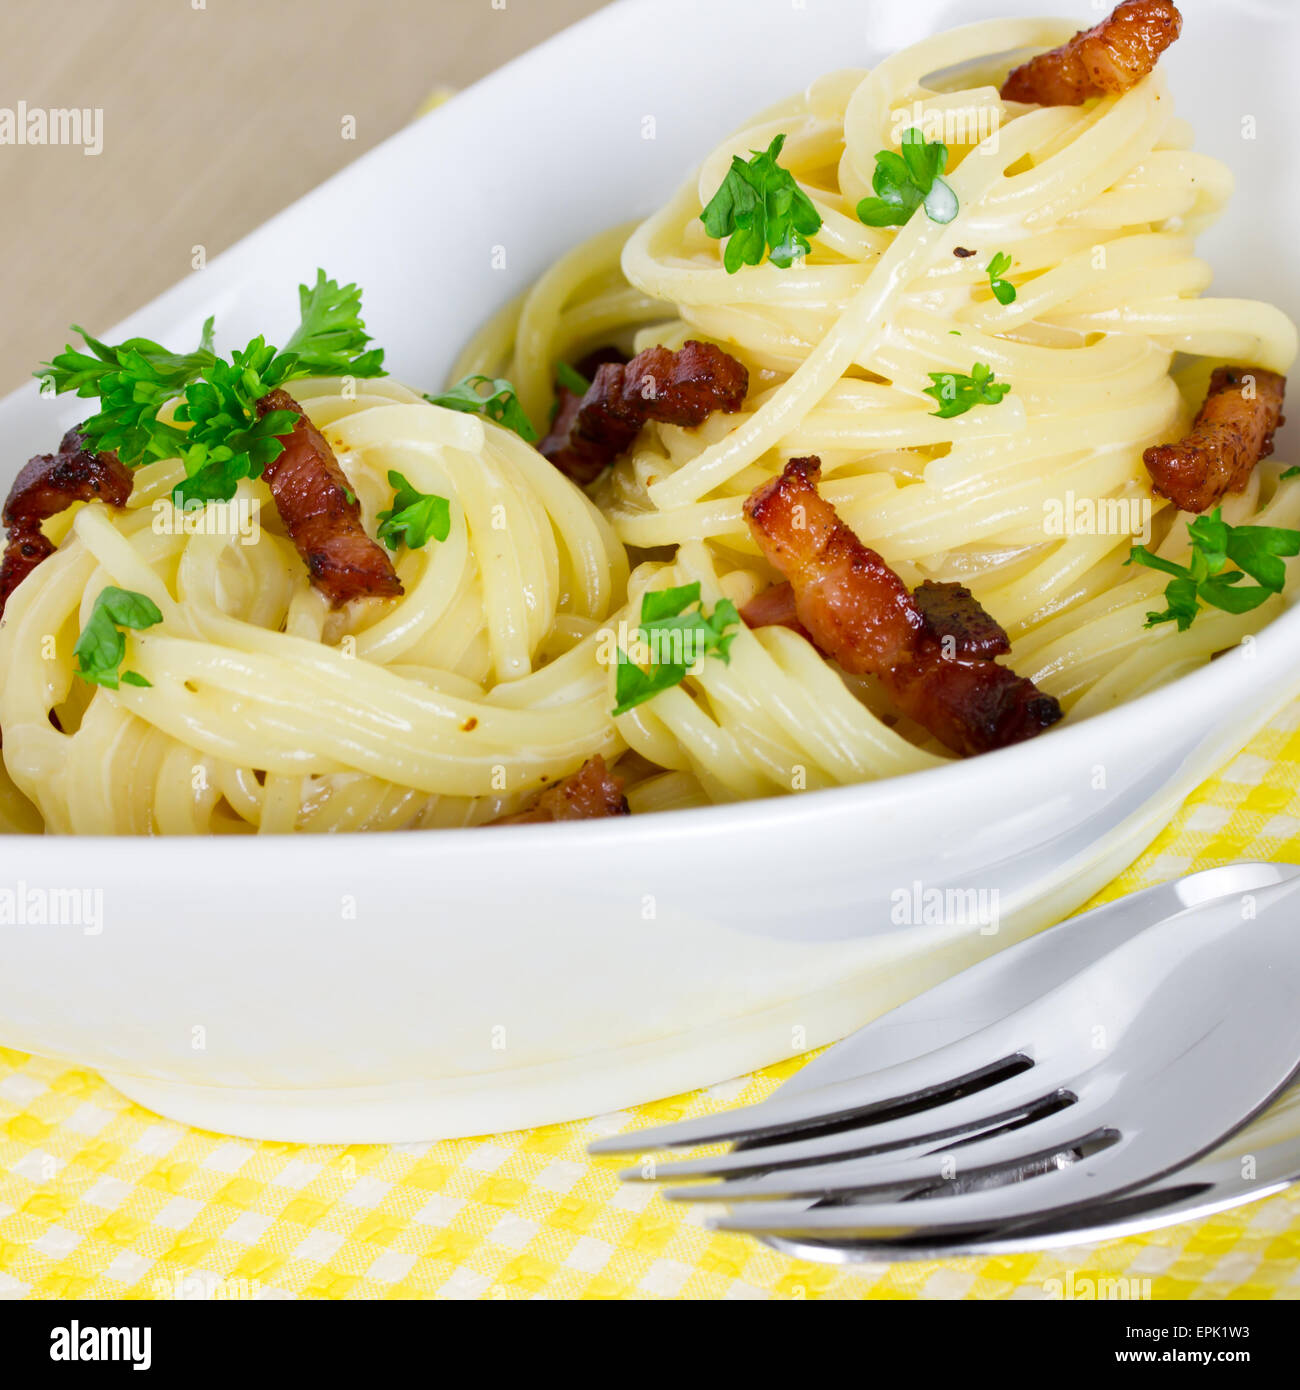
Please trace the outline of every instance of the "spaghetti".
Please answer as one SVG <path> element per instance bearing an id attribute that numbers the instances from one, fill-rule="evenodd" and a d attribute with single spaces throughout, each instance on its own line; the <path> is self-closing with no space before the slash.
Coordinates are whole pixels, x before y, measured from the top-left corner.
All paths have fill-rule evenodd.
<path id="1" fill-rule="evenodd" d="M 12 597 L 0 635 L 0 658 L 7 673 L 0 702 L 6 772 L 53 832 L 156 833 L 376 829 L 482 823 L 517 809 L 538 790 L 598 752 L 612 760 L 624 747 L 609 716 L 605 676 L 595 658 L 601 625 L 622 602 L 627 570 L 623 551 L 597 509 L 516 435 L 472 416 L 438 408 L 390 380 L 362 382 L 351 397 L 329 381 L 295 382 L 295 395 L 332 444 L 373 535 L 376 513 L 391 503 L 390 469 L 451 502 L 452 523 L 446 542 L 397 555 L 405 596 L 389 603 L 361 602 L 334 613 L 283 534 L 264 482 L 244 480 L 230 503 L 208 505 L 192 529 L 170 497 L 183 472 L 174 460 L 144 466 L 122 513 L 92 505 L 62 513 L 60 547 Z M 77 680 L 72 648 L 96 597 L 109 583 L 153 599 L 163 622 L 132 636 L 130 663 L 151 685 L 108 690 Z M 31 818 L 0 783 L 16 827 Z"/>
<path id="2" fill-rule="evenodd" d="M 1189 551 L 1176 511 L 1151 491 L 1143 449 L 1184 434 L 1214 362 L 1232 358 L 1284 373 L 1296 355 L 1295 326 L 1269 303 L 1201 297 L 1212 276 L 1192 240 L 1224 208 L 1233 183 L 1225 166 L 1193 151 L 1159 68 L 1128 91 L 1072 106 L 1036 107 L 1002 100 L 996 84 L 1007 68 L 986 55 L 1052 47 L 1072 32 L 1058 21 L 1008 20 L 969 25 L 904 49 L 869 72 L 835 72 L 733 134 L 664 208 L 623 238 L 608 233 L 563 259 L 515 309 L 521 333 L 512 341 L 509 310 L 469 347 L 462 362 L 513 376 L 540 398 L 552 364 L 615 336 L 632 350 L 706 337 L 745 363 L 752 384 L 743 416 L 715 416 L 697 431 L 653 424 L 592 492 L 640 565 L 632 587 L 702 580 L 707 595 L 743 602 L 772 581 L 743 520 L 744 499 L 794 456 L 820 456 L 826 498 L 911 586 L 927 579 L 965 583 L 1014 640 L 1007 664 L 1059 698 L 1074 719 L 1098 712 L 1184 673 L 1263 626 L 1282 609 L 1281 595 L 1244 615 L 1204 609 L 1189 631 L 1144 625 L 1160 602 L 1161 579 L 1124 561 L 1137 538 L 1177 561 Z M 872 687 L 846 691 L 798 635 L 772 628 L 737 636 L 731 667 L 709 661 L 680 687 L 619 720 L 620 732 L 644 758 L 687 774 L 690 795 L 722 800 L 883 776 L 928 766 L 942 751 L 890 714 Z M 699 217 L 735 157 L 763 149 L 784 133 L 782 160 L 822 217 L 808 256 L 785 270 L 768 262 L 730 275 Z M 946 224 L 916 214 L 899 230 L 862 225 L 853 210 L 871 191 L 876 156 L 911 126 L 949 145 L 948 178 L 961 210 Z M 1227 522 L 1293 527 L 1300 521 L 1300 487 L 1278 481 L 1283 465 L 1269 460 L 1222 509 Z M 934 374 L 965 373 L 978 361 L 1012 387 L 1000 404 L 941 419 L 926 389 Z M 987 268 L 996 253 L 1009 257 L 1015 302 L 998 301 Z M 962 72 L 964 85 L 926 84 L 927 73 Z"/>

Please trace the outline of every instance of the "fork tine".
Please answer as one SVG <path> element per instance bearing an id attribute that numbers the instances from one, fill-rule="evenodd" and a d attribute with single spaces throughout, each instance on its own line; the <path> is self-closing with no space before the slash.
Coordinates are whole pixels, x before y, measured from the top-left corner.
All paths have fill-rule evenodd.
<path id="1" fill-rule="evenodd" d="M 1089 1137 L 1101 1134 L 1101 1107 L 1095 1104 L 1084 1107 L 1070 1105 L 1053 1117 L 989 1139 L 929 1148 L 893 1160 L 861 1157 L 842 1162 L 800 1167 L 753 1177 L 664 1188 L 661 1195 L 670 1200 L 720 1203 L 765 1199 L 820 1199 L 850 1196 L 863 1201 L 887 1192 L 908 1192 L 954 1181 L 964 1185 L 978 1185 L 1041 1165 L 1042 1161 L 1077 1150 Z"/>
<path id="2" fill-rule="evenodd" d="M 648 1150 L 752 1139 L 854 1121 L 865 1125 L 892 1115 L 899 1107 L 936 1107 L 962 1097 L 974 1089 L 983 1090 L 1034 1065 L 1029 1048 L 993 1054 L 990 1062 L 989 1039 L 978 1034 L 925 1056 L 860 1077 L 715 1115 L 610 1137 L 591 1143 L 588 1151 L 594 1155 L 644 1153 Z"/>
<path id="3" fill-rule="evenodd" d="M 631 1168 L 619 1175 L 628 1181 L 668 1181 L 769 1172 L 774 1169 L 801 1168 L 917 1148 L 929 1150 L 964 1137 L 976 1137 L 1011 1125 L 1022 1126 L 1031 1118 L 1072 1103 L 1072 1094 L 1056 1089 L 1037 1066 L 986 1089 L 943 1106 L 875 1124 L 849 1127 L 810 1137 L 734 1149 L 722 1155 L 658 1162 L 650 1173 Z"/>
<path id="4" fill-rule="evenodd" d="M 907 1200 L 864 1202 L 809 1207 L 807 1201 L 757 1202 L 723 1215 L 706 1217 L 706 1224 L 715 1229 L 756 1234 L 900 1240 L 938 1230 L 971 1231 L 1010 1221 L 1018 1223 L 1088 1202 L 1099 1201 L 1131 1188 L 1132 1184 L 1107 1184 L 1094 1164 L 1086 1160 L 1037 1177 L 988 1190 Z M 1026 1200 L 1027 1190 L 1036 1183 L 1042 1183 L 1042 1201 L 1036 1204 Z M 1126 1141 L 1121 1137 L 1107 1153 L 1123 1148 Z"/>

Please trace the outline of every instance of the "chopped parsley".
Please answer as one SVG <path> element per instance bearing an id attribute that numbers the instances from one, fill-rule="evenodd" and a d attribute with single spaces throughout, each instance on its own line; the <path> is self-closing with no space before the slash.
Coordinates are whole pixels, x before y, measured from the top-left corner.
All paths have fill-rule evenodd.
<path id="1" fill-rule="evenodd" d="M 787 169 L 777 162 L 787 136 L 775 135 L 767 151 L 752 151 L 748 162 L 735 155 L 723 183 L 704 209 L 700 219 L 708 235 L 717 241 L 728 237 L 723 262 L 728 275 L 746 265 L 759 265 L 765 257 L 780 268 L 788 268 L 797 258 L 811 252 L 809 238 L 820 230 L 823 221 L 814 204 Z"/>
<path id="2" fill-rule="evenodd" d="M 704 613 L 699 581 L 688 585 L 644 593 L 638 636 L 649 648 L 650 661 L 643 669 L 621 647 L 617 653 L 616 704 L 612 715 L 622 715 L 664 690 L 680 685 L 691 667 L 708 656 L 714 656 L 729 664 L 729 648 L 737 632 L 727 630 L 739 624 L 739 612 L 730 600 L 720 599 L 709 616 Z"/>
<path id="3" fill-rule="evenodd" d="M 941 176 L 946 166 L 949 151 L 942 142 L 927 142 L 918 128 L 912 127 L 903 133 L 899 152 L 884 150 L 878 152 L 871 186 L 877 196 L 862 199 L 857 206 L 857 216 L 865 225 L 875 227 L 901 226 L 907 223 L 917 208 L 923 206 L 928 217 L 936 223 L 951 223 L 959 210 L 958 200 L 953 190 Z"/>
<path id="4" fill-rule="evenodd" d="M 1203 604 L 1236 614 L 1249 612 L 1283 590 L 1287 571 L 1282 558 L 1300 555 L 1300 530 L 1250 525 L 1232 526 L 1222 520 L 1220 507 L 1212 512 L 1195 518 L 1187 527 L 1192 546 L 1189 565 L 1182 565 L 1155 554 L 1145 546 L 1132 546 L 1127 564 L 1137 563 L 1172 576 L 1165 590 L 1166 611 L 1147 613 L 1146 628 L 1173 621 L 1180 632 L 1189 629 Z M 1224 570 L 1229 560 L 1239 568 L 1229 571 Z M 1257 584 L 1242 584 L 1249 575 Z"/>
<path id="5" fill-rule="evenodd" d="M 97 596 L 89 618 L 74 647 L 79 669 L 78 673 L 86 682 L 117 689 L 120 683 L 145 687 L 152 685 L 145 677 L 134 671 L 118 672 L 126 653 L 124 629 L 140 630 L 162 622 L 162 613 L 154 602 L 145 595 L 108 585 Z"/>
<path id="6" fill-rule="evenodd" d="M 1017 293 L 1016 288 L 1002 277 L 1012 264 L 1012 257 L 1007 253 L 1000 252 L 995 254 L 986 269 L 993 294 L 1001 305 L 1008 305 L 1016 299 Z"/>
<path id="7" fill-rule="evenodd" d="M 412 550 L 422 548 L 431 538 L 441 542 L 446 540 L 450 532 L 451 519 L 449 500 L 439 495 L 420 493 L 398 470 L 388 472 L 388 482 L 396 490 L 392 507 L 378 514 L 379 523 L 377 536 L 393 551 L 401 544 Z"/>
<path id="8" fill-rule="evenodd" d="M 994 405 L 1000 402 L 1010 389 L 1009 383 L 995 383 L 993 370 L 987 364 L 975 363 L 970 375 L 929 372 L 932 385 L 923 389 L 923 393 L 929 395 L 939 403 L 940 408 L 930 414 L 946 419 L 961 415 L 976 405 Z"/>
<path id="9" fill-rule="evenodd" d="M 478 374 L 465 377 L 446 392 L 436 395 L 426 393 L 425 399 L 436 405 L 461 412 L 480 414 L 514 432 L 527 443 L 535 443 L 540 437 L 519 402 L 514 386 L 507 380 Z M 489 387 L 486 393 L 479 388 Z"/>
<path id="10" fill-rule="evenodd" d="M 355 284 L 341 286 L 319 270 L 313 286 L 299 286 L 300 322 L 282 350 L 271 346 L 260 335 L 225 359 L 213 351 L 212 318 L 206 323 L 197 349 L 180 355 L 149 339 L 133 338 L 116 345 L 105 344 L 74 325 L 89 351 L 74 350 L 70 345 L 35 374 L 53 383 L 55 392 L 99 399 L 100 410 L 80 427 L 90 449 L 114 450 L 128 467 L 171 457 L 181 459 L 187 477 L 174 491 L 175 499 L 230 500 L 241 478 L 257 477 L 284 449 L 276 435 L 290 432 L 298 417 L 291 411 L 274 411 L 258 419 L 255 403 L 266 393 L 295 379 L 318 375 L 384 376 L 382 350 L 366 348 L 370 340 L 360 316 L 361 292 Z M 175 424 L 158 420 L 162 409 L 175 400 Z"/>

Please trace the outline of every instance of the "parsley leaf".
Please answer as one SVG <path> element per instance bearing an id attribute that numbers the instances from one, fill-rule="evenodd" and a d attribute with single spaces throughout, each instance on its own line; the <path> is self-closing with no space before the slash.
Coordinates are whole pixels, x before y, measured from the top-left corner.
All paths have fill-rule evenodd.
<path id="1" fill-rule="evenodd" d="M 1300 476 L 1300 466 L 1290 466 L 1279 475 L 1279 480 L 1286 480 L 1295 477 Z"/>
<path id="2" fill-rule="evenodd" d="M 947 162 L 948 150 L 942 142 L 926 142 L 919 128 L 911 127 L 902 134 L 900 152 L 885 149 L 877 153 L 872 185 L 877 196 L 862 199 L 857 206 L 857 217 L 868 227 L 904 226 L 919 206 L 923 206 L 929 219 L 938 223 L 951 223 L 959 210 L 957 196 L 941 176 Z"/>
<path id="3" fill-rule="evenodd" d="M 134 686 L 151 686 L 146 678 L 134 671 L 118 672 L 125 655 L 125 637 L 122 629 L 141 630 L 162 621 L 161 611 L 148 596 L 108 585 L 98 595 L 74 649 L 78 662 L 78 674 L 87 682 L 117 689 L 120 681 Z"/>
<path id="4" fill-rule="evenodd" d="M 130 465 L 173 454 L 173 432 L 158 424 L 157 413 L 188 384 L 198 379 L 216 360 L 211 348 L 213 319 L 206 320 L 199 347 L 190 354 L 175 354 L 154 341 L 136 337 L 110 347 L 74 324 L 90 352 L 79 352 L 69 345 L 34 375 L 52 381 L 56 395 L 71 391 L 81 398 L 100 398 L 100 410 L 80 428 L 91 449 L 116 451 L 123 462 Z"/>
<path id="5" fill-rule="evenodd" d="M 986 269 L 989 276 L 991 290 L 1001 305 L 1008 305 L 1016 299 L 1017 293 L 1016 288 L 1002 277 L 1012 264 L 1012 257 L 1007 253 L 1000 252 L 995 254 Z"/>
<path id="6" fill-rule="evenodd" d="M 580 397 L 585 395 L 592 383 L 569 364 L 561 362 L 556 366 L 555 375 L 557 384 Z"/>
<path id="7" fill-rule="evenodd" d="M 643 669 L 620 648 L 617 654 L 616 701 L 613 716 L 622 715 L 666 689 L 679 685 L 693 665 L 711 655 L 729 664 L 731 644 L 738 630 L 739 614 L 731 600 L 720 599 L 709 616 L 704 612 L 699 581 L 688 585 L 644 593 L 638 637 L 650 647 L 650 663 Z"/>
<path id="8" fill-rule="evenodd" d="M 970 375 L 929 372 L 932 385 L 923 389 L 923 394 L 929 395 L 939 403 L 940 408 L 930 414 L 946 419 L 965 413 L 977 404 L 994 405 L 1000 402 L 1010 389 L 1009 383 L 995 383 L 993 370 L 984 363 L 975 363 Z"/>
<path id="9" fill-rule="evenodd" d="M 361 293 L 356 285 L 340 286 L 319 270 L 314 286 L 299 286 L 300 322 L 282 352 L 258 337 L 226 359 L 213 352 L 213 319 L 207 320 L 197 350 L 177 355 L 156 342 L 139 337 L 109 346 L 76 327 L 90 352 L 67 348 L 35 374 L 52 380 L 56 394 L 71 391 L 84 398 L 99 397 L 100 410 L 80 427 L 91 449 L 115 451 L 128 467 L 159 459 L 180 458 L 187 477 L 174 491 L 175 499 L 229 500 L 241 478 L 255 477 L 284 450 L 276 435 L 290 431 L 298 418 L 291 412 L 277 410 L 258 420 L 255 402 L 268 391 L 298 378 L 316 375 L 383 376 L 383 350 L 365 348 L 370 339 L 360 318 Z M 158 420 L 161 408 L 178 399 L 174 424 Z"/>
<path id="10" fill-rule="evenodd" d="M 1164 592 L 1168 607 L 1162 612 L 1148 612 L 1146 628 L 1174 620 L 1180 632 L 1188 629 L 1204 604 L 1235 614 L 1249 612 L 1283 589 L 1287 575 L 1283 557 L 1300 556 L 1300 530 L 1251 525 L 1233 526 L 1222 520 L 1220 507 L 1211 513 L 1196 517 L 1187 527 L 1193 545 L 1188 566 L 1163 558 L 1143 546 L 1131 547 L 1129 560 L 1172 576 Z M 1238 567 L 1235 571 L 1224 571 L 1229 560 Z M 1247 576 L 1259 582 L 1253 585 L 1242 585 Z"/>
<path id="11" fill-rule="evenodd" d="M 505 379 L 495 379 L 480 374 L 465 377 L 448 391 L 439 395 L 425 394 L 425 399 L 436 405 L 466 413 L 479 413 L 513 431 L 528 443 L 535 443 L 540 437 L 520 405 L 513 384 Z M 478 388 L 485 385 L 490 388 L 486 395 Z"/>
<path id="12" fill-rule="evenodd" d="M 340 287 L 319 268 L 314 286 L 299 285 L 300 324 L 283 348 L 283 354 L 296 359 L 293 369 L 284 377 L 350 375 L 356 377 L 374 377 L 383 375 L 383 349 L 365 349 L 371 339 L 360 316 L 362 291 L 355 283 Z"/>
<path id="13" fill-rule="evenodd" d="M 449 500 L 439 495 L 421 493 L 399 472 L 392 470 L 388 473 L 389 484 L 396 490 L 392 508 L 378 514 L 379 525 L 377 535 L 392 551 L 401 543 L 411 550 L 422 548 L 431 537 L 442 543 L 449 535 L 451 522 Z"/>
<path id="14" fill-rule="evenodd" d="M 244 350 L 232 352 L 230 362 L 218 358 L 205 374 L 205 379 L 186 387 L 175 413 L 176 421 L 190 424 L 189 431 L 173 430 L 169 455 L 181 458 L 187 478 L 173 490 L 179 506 L 187 500 L 230 500 L 241 478 L 259 477 L 266 465 L 279 456 L 284 447 L 277 436 L 291 432 L 299 417 L 292 411 L 272 411 L 259 419 L 255 404 L 264 395 L 293 377 L 296 358 L 281 353 L 258 336 Z"/>
<path id="15" fill-rule="evenodd" d="M 774 137 L 767 151 L 752 150 L 749 162 L 734 155 L 728 174 L 699 217 L 708 235 L 715 240 L 728 239 L 724 254 L 724 268 L 731 275 L 745 265 L 758 265 L 766 257 L 779 268 L 788 268 L 797 258 L 811 252 L 810 237 L 820 230 L 823 221 L 814 204 L 789 171 L 776 162 L 786 139 L 785 133 Z"/>

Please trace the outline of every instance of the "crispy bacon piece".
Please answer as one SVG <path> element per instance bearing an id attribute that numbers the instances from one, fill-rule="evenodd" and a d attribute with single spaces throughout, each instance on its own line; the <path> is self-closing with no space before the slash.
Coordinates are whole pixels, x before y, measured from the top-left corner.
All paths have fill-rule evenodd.
<path id="1" fill-rule="evenodd" d="M 945 657 L 937 644 L 925 643 L 911 661 L 883 674 L 882 682 L 902 711 L 964 757 L 1032 739 L 1061 719 L 1063 713 L 1057 700 L 1007 667 L 990 660 Z"/>
<path id="2" fill-rule="evenodd" d="M 1227 493 L 1243 491 L 1257 462 L 1272 453 L 1274 431 L 1285 421 L 1281 412 L 1287 378 L 1261 369 L 1227 366 L 1215 370 L 1191 432 L 1178 443 L 1148 447 L 1143 456 L 1155 492 L 1174 502 L 1182 511 L 1203 512 L 1218 504 Z"/>
<path id="3" fill-rule="evenodd" d="M 585 397 L 562 385 L 557 388 L 558 406 L 549 431 L 538 446 L 539 450 L 563 472 L 582 486 L 594 480 L 605 467 L 605 451 L 579 437 L 575 428 L 578 415 L 583 406 Z"/>
<path id="4" fill-rule="evenodd" d="M 1154 69 L 1161 54 L 1180 36 L 1183 17 L 1171 0 L 1126 0 L 1115 8 L 1109 17 L 1091 29 L 1079 32 L 1063 46 L 1042 54 L 1011 71 L 1000 91 L 1003 99 L 1046 106 L 1077 105 L 1100 93 L 1124 93 Z"/>
<path id="5" fill-rule="evenodd" d="M 1004 630 L 982 607 L 966 587 L 957 583 L 926 580 L 912 594 L 925 619 L 926 633 L 940 643 L 949 642 L 951 655 L 987 659 L 1009 652 L 1011 644 Z"/>
<path id="6" fill-rule="evenodd" d="M 757 594 L 740 609 L 740 616 L 748 627 L 784 626 L 812 640 L 799 620 L 793 586 L 786 581 L 771 586 Z"/>
<path id="7" fill-rule="evenodd" d="M 952 655 L 990 658 L 1010 651 L 1010 642 L 1001 626 L 981 607 L 970 591 L 960 584 L 925 581 L 911 594 L 924 619 L 925 632 L 939 642 L 949 639 Z M 761 591 L 740 609 L 740 616 L 748 627 L 783 626 L 809 637 L 799 618 L 793 586 L 787 580 Z"/>
<path id="8" fill-rule="evenodd" d="M 758 487 L 746 501 L 744 509 L 750 528 L 770 563 L 791 581 L 797 617 L 817 645 L 853 674 L 884 671 L 907 659 L 925 630 L 925 619 L 902 580 L 877 553 L 864 545 L 817 491 L 821 462 L 816 456 L 791 459 L 780 477 Z"/>
<path id="9" fill-rule="evenodd" d="M 960 584 L 923 584 L 914 596 L 879 554 L 864 545 L 817 490 L 820 462 L 815 457 L 790 460 L 781 476 L 762 485 L 746 500 L 745 511 L 753 534 L 770 563 L 789 579 L 795 618 L 817 647 L 851 674 L 875 674 L 900 709 L 960 755 L 971 755 L 1032 738 L 1062 717 L 1058 701 L 987 656 L 1008 649 L 1006 635 Z M 752 626 L 766 612 L 769 620 L 784 621 L 790 607 L 782 594 L 761 605 L 756 599 L 744 611 Z"/>
<path id="10" fill-rule="evenodd" d="M 606 345 L 594 349 L 586 354 L 573 365 L 578 374 L 589 381 L 593 380 L 600 367 L 608 363 L 625 364 L 630 360 L 629 356 L 615 345 Z"/>
<path id="11" fill-rule="evenodd" d="M 629 362 L 607 361 L 599 365 L 590 389 L 580 398 L 567 390 L 560 392 L 560 408 L 549 434 L 537 447 L 554 465 L 581 486 L 592 481 L 632 444 L 644 424 L 651 420 L 687 427 L 699 426 L 717 408 L 731 414 L 741 407 L 748 389 L 748 371 L 741 363 L 712 344 L 689 340 L 676 352 L 657 345 L 639 354 Z"/>
<path id="12" fill-rule="evenodd" d="M 335 608 L 356 597 L 397 597 L 404 590 L 385 550 L 367 535 L 363 527 L 358 504 L 328 443 L 295 399 L 285 391 L 276 388 L 257 401 L 259 418 L 273 411 L 291 411 L 299 417 L 291 433 L 279 436 L 285 450 L 264 469 L 264 476 L 290 538 L 309 569 L 313 584 L 328 596 Z"/>
<path id="13" fill-rule="evenodd" d="M 629 815 L 629 808 L 623 793 L 623 781 L 607 770 L 603 757 L 594 754 L 577 772 L 541 793 L 529 807 L 517 813 L 503 817 L 491 823 L 497 825 L 537 823 L 589 819 Z"/>
<path id="14" fill-rule="evenodd" d="M 41 523 L 77 501 L 101 500 L 119 508 L 127 502 L 133 486 L 132 473 L 113 452 L 89 452 L 77 427 L 66 433 L 56 454 L 36 456 L 21 469 L 8 495 L 0 519 L 9 532 L 0 569 L 0 616 L 16 586 L 56 548 L 43 531 Z"/>

